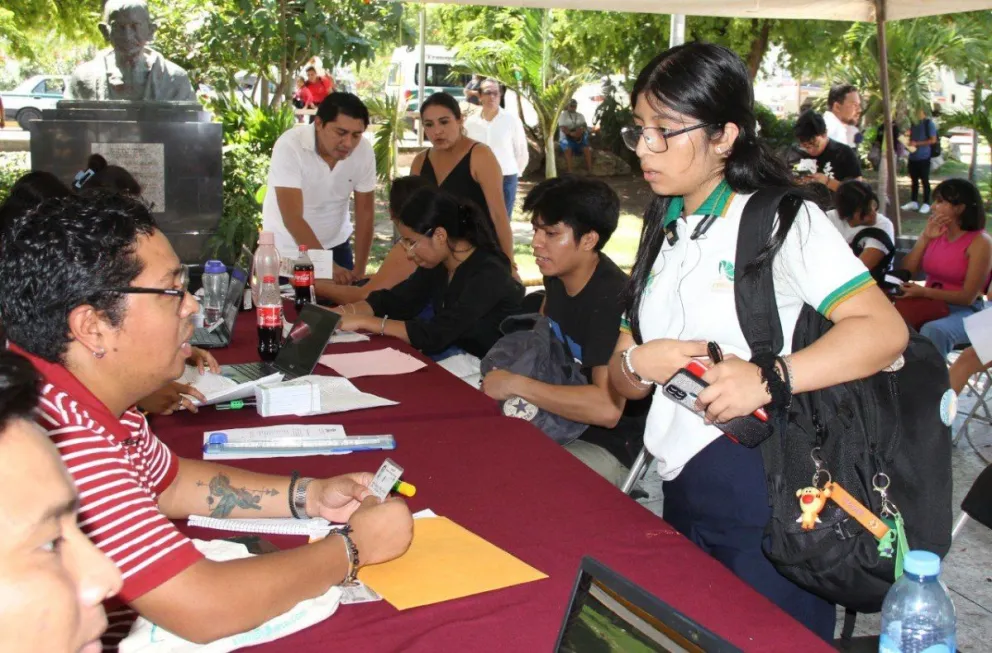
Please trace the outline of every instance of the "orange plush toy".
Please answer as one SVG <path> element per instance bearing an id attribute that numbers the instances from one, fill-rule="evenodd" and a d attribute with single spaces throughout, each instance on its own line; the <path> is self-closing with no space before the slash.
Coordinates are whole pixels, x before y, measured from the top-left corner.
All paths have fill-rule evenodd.
<path id="1" fill-rule="evenodd" d="M 827 500 L 830 496 L 831 492 L 830 488 L 828 487 L 822 491 L 815 487 L 809 486 L 796 491 L 796 496 L 799 497 L 802 514 L 796 521 L 800 523 L 803 530 L 814 530 L 815 524 L 820 522 L 818 516 L 825 505 Z"/>

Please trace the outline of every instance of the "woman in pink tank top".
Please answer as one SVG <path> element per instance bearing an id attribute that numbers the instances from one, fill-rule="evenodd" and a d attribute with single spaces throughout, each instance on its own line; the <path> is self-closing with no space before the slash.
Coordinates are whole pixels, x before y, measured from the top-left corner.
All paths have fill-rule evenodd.
<path id="1" fill-rule="evenodd" d="M 896 308 L 910 321 L 910 313 L 919 314 L 921 305 L 943 316 L 923 323 L 920 333 L 931 339 L 945 357 L 957 346 L 969 343 L 962 323 L 965 317 L 985 307 L 984 295 L 989 284 L 992 270 L 992 237 L 985 230 L 985 213 L 980 191 L 965 179 L 948 179 L 934 190 L 931 217 L 913 249 L 902 262 L 902 267 L 914 274 L 921 269 L 926 275 L 925 287 L 910 283 L 903 286 L 904 294 L 896 303 Z"/>

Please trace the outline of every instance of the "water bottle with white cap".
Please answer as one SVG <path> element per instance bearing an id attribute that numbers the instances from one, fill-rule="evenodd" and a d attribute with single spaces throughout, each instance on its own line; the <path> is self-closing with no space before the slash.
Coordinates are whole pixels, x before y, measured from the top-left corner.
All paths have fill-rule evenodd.
<path id="1" fill-rule="evenodd" d="M 225 265 L 220 260 L 208 260 L 205 265 L 202 281 L 204 293 L 203 306 L 205 317 L 205 325 L 209 327 L 218 322 L 221 318 L 228 289 L 229 279 Z"/>
<path id="2" fill-rule="evenodd" d="M 879 653 L 954 653 L 956 649 L 956 618 L 955 609 L 946 588 L 939 579 L 941 560 L 936 554 L 927 551 L 915 550 L 907 554 L 904 561 L 904 574 L 893 584 L 883 601 Z"/>

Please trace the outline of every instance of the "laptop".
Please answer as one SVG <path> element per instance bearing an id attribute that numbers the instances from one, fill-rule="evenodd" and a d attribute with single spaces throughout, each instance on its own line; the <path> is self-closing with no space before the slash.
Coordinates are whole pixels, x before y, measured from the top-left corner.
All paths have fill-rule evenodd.
<path id="1" fill-rule="evenodd" d="M 561 653 L 628 653 L 634 651 L 676 653 L 732 653 L 740 650 L 591 557 L 585 556 L 582 561 L 554 651 Z"/>
<path id="2" fill-rule="evenodd" d="M 247 274 L 243 269 L 233 268 L 231 274 L 231 280 L 222 310 L 222 319 L 216 324 L 208 328 L 200 327 L 195 329 L 191 342 L 193 346 L 205 349 L 221 348 L 229 346 L 232 342 L 235 322 L 239 313 L 247 283 Z"/>
<path id="3" fill-rule="evenodd" d="M 206 397 L 206 401 L 198 402 L 199 405 L 207 405 L 254 396 L 254 387 L 262 383 L 289 380 L 311 374 L 338 324 L 341 315 L 313 305 L 305 305 L 284 340 L 276 359 L 271 363 L 258 362 L 226 365 L 221 366 L 219 375 L 208 373 L 200 376 L 194 372 L 190 373 L 190 380 Z"/>

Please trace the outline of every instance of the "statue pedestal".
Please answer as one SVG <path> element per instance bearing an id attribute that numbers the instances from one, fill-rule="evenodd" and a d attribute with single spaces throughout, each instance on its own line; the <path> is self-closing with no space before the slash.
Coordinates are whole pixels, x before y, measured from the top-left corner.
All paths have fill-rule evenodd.
<path id="1" fill-rule="evenodd" d="M 44 111 L 42 120 L 33 123 L 31 138 L 32 169 L 52 172 L 70 186 L 77 172 L 84 169 L 91 153 L 99 153 L 111 164 L 126 168 L 143 187 L 143 199 L 152 204 L 152 214 L 184 264 L 203 263 L 207 240 L 215 233 L 222 214 L 222 129 L 197 102 L 187 103 L 65 100 L 59 102 L 56 109 Z"/>

